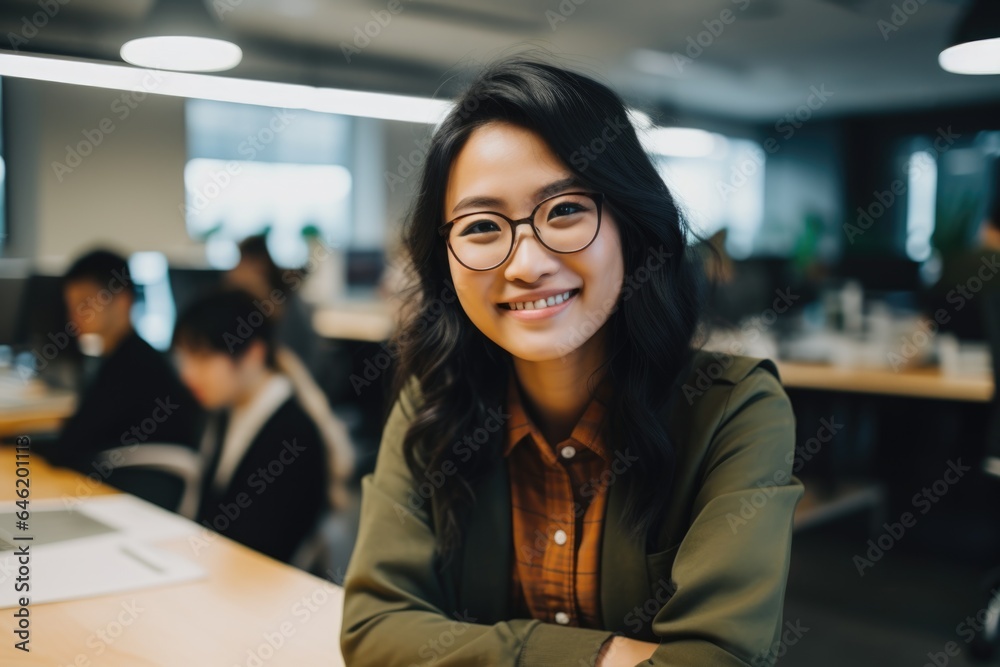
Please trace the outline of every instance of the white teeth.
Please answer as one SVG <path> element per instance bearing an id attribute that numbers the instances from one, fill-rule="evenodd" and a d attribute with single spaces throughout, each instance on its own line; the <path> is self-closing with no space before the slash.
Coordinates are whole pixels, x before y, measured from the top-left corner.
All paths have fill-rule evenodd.
<path id="1" fill-rule="evenodd" d="M 564 293 L 535 301 L 508 303 L 509 310 L 527 310 L 542 309 L 561 304 L 570 298 L 573 290 L 570 290 Z"/>

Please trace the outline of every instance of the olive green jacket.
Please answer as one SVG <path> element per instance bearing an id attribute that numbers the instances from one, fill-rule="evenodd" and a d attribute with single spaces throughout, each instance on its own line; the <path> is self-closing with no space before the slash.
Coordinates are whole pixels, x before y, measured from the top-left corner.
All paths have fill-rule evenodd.
<path id="1" fill-rule="evenodd" d="M 601 644 L 614 633 L 659 643 L 651 664 L 677 667 L 769 665 L 777 653 L 782 627 L 782 609 L 791 545 L 793 513 L 804 487 L 792 473 L 796 421 L 772 361 L 698 351 L 662 416 L 677 448 L 677 466 L 669 513 L 649 542 L 630 537 L 619 520 L 624 504 L 631 456 L 626 447 L 610 487 L 601 554 L 600 603 L 603 629 L 576 628 L 509 616 L 508 606 L 512 539 L 509 482 L 506 465 L 500 465 L 479 485 L 462 547 L 448 567 L 436 567 L 433 495 L 411 495 L 416 486 L 402 455 L 402 442 L 419 390 L 405 391 L 388 417 L 374 474 L 364 477 L 360 533 L 347 573 L 341 644 L 347 667 L 435 665 L 524 666 L 593 665 Z"/>

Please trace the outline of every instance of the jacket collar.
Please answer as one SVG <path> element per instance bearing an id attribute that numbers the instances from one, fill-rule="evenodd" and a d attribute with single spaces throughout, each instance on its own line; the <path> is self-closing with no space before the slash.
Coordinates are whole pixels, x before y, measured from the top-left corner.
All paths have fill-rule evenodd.
<path id="1" fill-rule="evenodd" d="M 477 500 L 468 517 L 462 561 L 458 612 L 466 613 L 478 623 L 494 623 L 509 618 L 509 575 L 512 559 L 510 492 L 506 459 L 502 459 L 478 487 Z M 635 601 L 645 599 L 649 594 L 644 544 L 629 534 L 617 519 L 622 514 L 629 485 L 627 469 L 610 485 L 601 556 L 601 587 L 600 592 L 603 627 L 611 631 L 624 630 L 626 618 L 635 606 Z"/>

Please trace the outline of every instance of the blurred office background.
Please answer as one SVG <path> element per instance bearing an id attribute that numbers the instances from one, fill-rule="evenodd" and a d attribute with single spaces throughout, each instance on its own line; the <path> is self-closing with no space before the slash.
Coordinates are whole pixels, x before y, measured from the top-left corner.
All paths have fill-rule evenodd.
<path id="1" fill-rule="evenodd" d="M 392 355 L 383 344 L 393 330 L 400 265 L 396 240 L 436 118 L 480 63 L 530 46 L 613 85 L 635 110 L 652 154 L 696 230 L 721 253 L 705 253 L 714 281 L 709 348 L 777 359 L 796 411 L 799 450 L 795 468 L 809 489 L 800 509 L 785 614 L 790 630 L 778 662 L 783 665 L 965 665 L 991 653 L 979 627 L 996 627 L 1000 609 L 988 593 L 1000 583 L 1000 477 L 989 472 L 998 346 L 1000 220 L 989 221 L 1000 187 L 1000 66 L 992 74 L 964 75 L 944 70 L 938 54 L 961 38 L 972 12 L 985 12 L 973 27 L 1000 35 L 994 3 L 951 0 L 713 0 L 694 3 L 587 0 L 484 2 L 473 0 L 159 0 L 9 0 L 0 7 L 2 138 L 0 145 L 0 406 L 24 415 L 55 396 L 34 426 L 41 434 L 58 426 L 60 405 L 68 405 L 81 354 L 67 338 L 58 277 L 81 252 L 103 245 L 125 253 L 141 290 L 132 314 L 135 328 L 153 347 L 167 349 L 178 308 L 238 263 L 240 241 L 264 233 L 271 256 L 284 269 L 316 337 L 299 351 L 337 414 L 346 421 L 360 454 L 358 476 L 372 468 L 385 409 Z M 118 64 L 121 44 L 175 19 L 192 30 L 222 35 L 242 47 L 242 62 L 212 79 L 157 76 L 126 80 L 101 66 Z M 264 82 L 255 87 L 231 85 L 234 79 Z"/>

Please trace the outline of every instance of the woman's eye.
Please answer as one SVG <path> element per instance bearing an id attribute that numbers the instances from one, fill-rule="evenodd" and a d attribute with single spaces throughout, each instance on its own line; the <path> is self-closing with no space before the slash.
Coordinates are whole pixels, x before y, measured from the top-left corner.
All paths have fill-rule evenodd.
<path id="1" fill-rule="evenodd" d="M 500 231 L 499 226 L 494 221 L 486 220 L 482 220 L 471 223 L 465 227 L 461 234 L 463 236 L 486 233 L 496 232 Z"/>
<path id="2" fill-rule="evenodd" d="M 578 204 L 570 203 L 561 203 L 554 207 L 550 212 L 549 218 L 570 215 L 583 212 L 586 208 Z"/>

